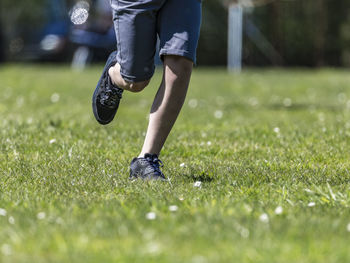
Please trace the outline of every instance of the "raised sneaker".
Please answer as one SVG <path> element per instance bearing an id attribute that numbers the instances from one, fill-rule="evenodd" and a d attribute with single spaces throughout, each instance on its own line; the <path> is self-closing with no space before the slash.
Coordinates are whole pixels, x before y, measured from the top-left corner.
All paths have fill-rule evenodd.
<path id="1" fill-rule="evenodd" d="M 92 106 L 94 115 L 96 119 L 100 124 L 105 125 L 109 123 L 113 120 L 119 106 L 120 101 L 122 97 L 123 89 L 120 88 L 113 84 L 111 79 L 108 73 L 108 70 L 117 63 L 116 58 L 117 52 L 115 51 L 110 54 L 103 71 L 102 75 L 97 85 L 92 98 Z"/>

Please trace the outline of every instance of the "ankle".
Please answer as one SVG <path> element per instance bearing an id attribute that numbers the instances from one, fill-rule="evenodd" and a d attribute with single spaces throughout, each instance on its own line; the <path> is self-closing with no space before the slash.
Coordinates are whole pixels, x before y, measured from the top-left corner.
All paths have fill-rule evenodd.
<path id="1" fill-rule="evenodd" d="M 146 153 L 148 155 L 156 155 L 158 158 L 159 154 L 158 153 L 146 152 L 141 152 L 138 156 L 137 158 L 145 158 Z"/>
<path id="2" fill-rule="evenodd" d="M 116 71 L 115 67 L 117 66 L 113 66 L 109 68 L 108 73 L 111 80 L 113 84 L 118 86 L 116 75 Z"/>

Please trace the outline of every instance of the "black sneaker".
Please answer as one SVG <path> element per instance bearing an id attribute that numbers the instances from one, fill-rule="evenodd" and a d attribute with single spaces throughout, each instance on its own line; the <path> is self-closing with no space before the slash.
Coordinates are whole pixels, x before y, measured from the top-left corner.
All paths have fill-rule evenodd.
<path id="1" fill-rule="evenodd" d="M 130 175 L 129 179 L 133 180 L 139 178 L 145 180 L 158 180 L 167 181 L 167 180 L 164 175 L 160 170 L 160 165 L 162 168 L 163 164 L 156 154 L 145 154 L 145 156 L 140 158 L 134 158 L 131 163 L 130 166 Z"/>
<path id="2" fill-rule="evenodd" d="M 99 123 L 104 125 L 110 123 L 113 119 L 117 111 L 119 104 L 120 100 L 122 97 L 123 89 L 120 88 L 113 84 L 111 79 L 108 73 L 108 70 L 117 63 L 116 58 L 117 52 L 115 51 L 110 54 L 109 58 L 108 58 L 101 77 L 97 85 L 92 98 L 92 106 L 94 115 L 96 119 Z"/>

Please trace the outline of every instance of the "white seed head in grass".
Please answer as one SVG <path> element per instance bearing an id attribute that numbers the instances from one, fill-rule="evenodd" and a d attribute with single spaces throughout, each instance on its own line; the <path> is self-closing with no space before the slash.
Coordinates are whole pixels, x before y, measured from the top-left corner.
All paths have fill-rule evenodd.
<path id="1" fill-rule="evenodd" d="M 10 245 L 8 244 L 3 244 L 1 247 L 1 251 L 3 255 L 8 256 L 10 256 L 12 253 L 12 249 Z"/>
<path id="2" fill-rule="evenodd" d="M 275 211 L 274 211 L 276 215 L 279 215 L 283 213 L 283 209 L 282 206 L 277 206 L 279 207 L 276 207 Z"/>
<path id="3" fill-rule="evenodd" d="M 20 96 L 20 97 L 17 98 L 16 103 L 18 107 L 22 107 L 24 103 L 24 98 Z"/>
<path id="4" fill-rule="evenodd" d="M 253 210 L 251 206 L 247 204 L 244 204 L 244 209 L 247 213 L 251 213 Z"/>
<path id="5" fill-rule="evenodd" d="M 60 225 L 64 225 L 65 222 L 64 221 L 61 217 L 59 217 L 55 220 L 56 224 Z"/>
<path id="6" fill-rule="evenodd" d="M 1 208 L 0 209 L 0 216 L 6 216 L 7 215 L 7 211 L 5 209 Z"/>
<path id="7" fill-rule="evenodd" d="M 349 233 L 350 231 L 350 223 L 348 223 L 346 228 Z"/>
<path id="8" fill-rule="evenodd" d="M 13 154 L 16 160 L 18 158 L 19 154 L 16 150 L 15 148 L 13 151 Z"/>
<path id="9" fill-rule="evenodd" d="M 3 95 L 4 99 L 9 99 L 13 94 L 13 88 L 8 86 L 8 87 L 5 88 Z"/>
<path id="10" fill-rule="evenodd" d="M 182 163 L 181 162 L 180 167 L 185 167 L 186 166 L 185 163 Z"/>
<path id="11" fill-rule="evenodd" d="M 146 219 L 149 220 L 155 220 L 156 218 L 156 213 L 152 212 L 150 212 L 146 214 Z"/>
<path id="12" fill-rule="evenodd" d="M 255 97 L 251 97 L 250 99 L 249 97 L 248 103 L 253 107 L 257 106 L 259 103 L 258 99 Z"/>
<path id="13" fill-rule="evenodd" d="M 324 122 L 325 120 L 324 112 L 323 114 L 322 112 L 318 114 L 318 118 L 320 122 Z"/>
<path id="14" fill-rule="evenodd" d="M 51 139 L 49 142 L 49 144 L 51 144 L 56 143 L 56 139 Z"/>
<path id="15" fill-rule="evenodd" d="M 339 102 L 341 103 L 345 103 L 346 101 L 346 94 L 344 93 L 339 93 L 337 96 Z"/>
<path id="16" fill-rule="evenodd" d="M 11 216 L 8 218 L 8 222 L 13 225 L 14 223 L 15 225 L 15 220 L 13 216 Z"/>
<path id="17" fill-rule="evenodd" d="M 264 223 L 268 223 L 269 222 L 269 218 L 267 214 L 265 213 L 264 213 L 260 215 L 259 220 Z"/>
<path id="18" fill-rule="evenodd" d="M 155 242 L 148 242 L 147 246 L 146 244 L 146 249 L 147 253 L 152 254 L 157 254 L 159 253 L 161 248 L 159 244 Z"/>
<path id="19" fill-rule="evenodd" d="M 78 242 L 85 245 L 86 244 L 88 244 L 89 240 L 88 236 L 84 234 L 80 235 L 80 236 L 78 240 L 80 241 Z"/>
<path id="20" fill-rule="evenodd" d="M 206 258 L 203 256 L 199 255 L 195 255 L 191 260 L 191 263 L 206 263 L 208 262 Z"/>
<path id="21" fill-rule="evenodd" d="M 197 99 L 190 99 L 188 103 L 189 107 L 194 108 L 196 108 L 198 106 L 198 102 Z"/>
<path id="22" fill-rule="evenodd" d="M 59 101 L 60 97 L 61 96 L 57 93 L 54 93 L 52 94 L 50 99 L 52 103 L 57 103 Z"/>
<path id="23" fill-rule="evenodd" d="M 288 107 L 292 106 L 292 100 L 289 98 L 285 98 L 283 101 L 283 105 L 286 107 Z"/>
<path id="24" fill-rule="evenodd" d="M 45 219 L 46 215 L 45 212 L 39 212 L 37 215 L 37 219 L 41 220 Z"/>
<path id="25" fill-rule="evenodd" d="M 279 133 L 280 132 L 280 128 L 278 127 L 276 127 L 272 130 L 276 133 Z"/>
<path id="26" fill-rule="evenodd" d="M 218 119 L 221 119 L 223 116 L 223 112 L 220 110 L 216 110 L 214 113 L 214 117 Z"/>
<path id="27" fill-rule="evenodd" d="M 308 207 L 314 207 L 316 205 L 315 202 L 309 202 L 308 205 Z"/>
<path id="28" fill-rule="evenodd" d="M 169 206 L 169 211 L 174 212 L 176 212 L 178 210 L 178 206 L 174 205 L 170 205 L 172 206 Z"/>
<path id="29" fill-rule="evenodd" d="M 192 185 L 195 187 L 196 187 L 200 188 L 202 183 L 201 181 L 197 181 Z"/>
<path id="30" fill-rule="evenodd" d="M 71 158 L 72 156 L 73 147 L 71 147 L 68 152 L 68 157 Z"/>
<path id="31" fill-rule="evenodd" d="M 210 142 L 209 140 L 207 143 L 208 146 L 211 146 L 212 144 L 211 140 Z"/>
<path id="32" fill-rule="evenodd" d="M 28 124 L 32 124 L 33 123 L 33 119 L 34 118 L 31 117 L 27 118 L 26 123 Z"/>
<path id="33" fill-rule="evenodd" d="M 242 238 L 248 238 L 250 233 L 249 230 L 243 227 L 240 229 L 240 234 Z"/>

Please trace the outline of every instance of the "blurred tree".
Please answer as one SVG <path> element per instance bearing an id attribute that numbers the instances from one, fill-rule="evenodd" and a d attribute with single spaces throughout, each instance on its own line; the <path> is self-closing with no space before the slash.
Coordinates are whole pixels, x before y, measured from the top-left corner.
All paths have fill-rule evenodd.
<path id="1" fill-rule="evenodd" d="M 325 64 L 325 58 L 326 38 L 328 22 L 328 14 L 326 4 L 326 0 L 314 0 L 314 12 L 313 14 L 315 21 L 318 21 L 318 25 L 315 28 L 313 41 L 314 49 L 314 54 L 313 52 L 315 64 L 317 66 L 324 66 Z"/>
<path id="2" fill-rule="evenodd" d="M 282 46 L 283 38 L 283 33 L 280 26 L 282 18 L 281 13 L 281 0 L 277 0 L 272 2 L 271 3 L 268 7 L 269 19 L 269 25 L 271 29 L 270 36 L 271 42 L 274 47 L 279 54 L 283 54 L 283 44 Z M 284 61 L 280 60 L 276 60 L 274 64 L 277 65 L 282 65 Z"/>
<path id="3" fill-rule="evenodd" d="M 350 51 L 350 44 L 349 40 L 350 28 L 350 0 L 336 0 L 338 1 L 327 0 L 328 20 L 328 29 L 326 33 L 326 54 L 327 64 L 336 65 L 343 65 L 344 60 L 342 57 L 346 51 L 346 50 Z"/>
<path id="4" fill-rule="evenodd" d="M 305 66 L 317 66 L 330 65 L 339 66 L 344 65 L 344 61 L 348 61 L 349 48 L 350 10 L 350 0 L 324 0 L 304 1 L 300 0 L 288 1 L 275 0 L 267 5 L 254 8 L 251 13 L 246 13 L 246 19 L 252 19 L 266 37 L 283 58 L 285 65 L 296 66 L 300 65 Z M 245 54 L 245 63 L 251 65 L 269 65 L 270 63 L 258 49 L 257 47 L 252 44 L 248 38 L 245 38 L 244 48 Z"/>
<path id="5" fill-rule="evenodd" d="M 203 0 L 202 23 L 201 32 L 198 49 L 198 63 L 202 65 L 225 65 L 227 58 L 227 23 L 228 17 L 226 8 L 217 0 Z"/>
<path id="6" fill-rule="evenodd" d="M 45 5 L 46 0 L 35 0 L 27 1 L 23 0 L 19 1 L 5 0 L 1 0 L 0 4 L 1 6 L 0 10 L 1 12 L 1 19 L 7 23 L 18 23 L 24 25 L 30 23 L 35 23 L 30 26 L 37 26 L 36 22 L 40 21 L 44 14 L 43 13 L 44 11 L 42 7 Z"/>
<path id="7" fill-rule="evenodd" d="M 0 18 L 0 62 L 3 62 L 5 59 L 5 40 L 3 32 L 2 22 Z M 0 4 L 0 14 L 3 12 L 1 11 L 2 9 Z"/>
<path id="8" fill-rule="evenodd" d="M 341 57 L 341 61 L 345 66 L 350 67 L 350 12 L 347 16 L 347 19 L 343 21 L 340 30 L 340 34 L 342 46 L 341 51 L 342 49 Z"/>
<path id="9" fill-rule="evenodd" d="M 39 0 L 23 1 L 1 0 L 0 5 L 0 23 L 2 23 L 3 34 L 6 36 L 5 46 L 3 49 L 6 53 L 14 49 L 20 49 L 23 47 L 24 43 L 23 39 L 32 37 L 33 29 L 37 28 L 41 26 L 44 14 L 43 4 L 44 5 L 46 0 Z"/>

